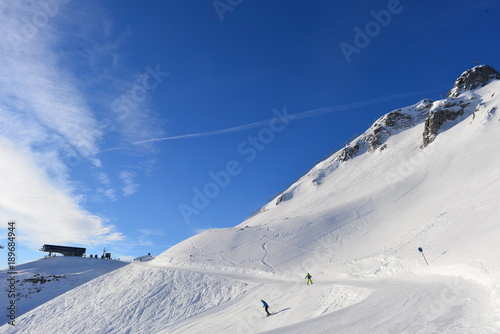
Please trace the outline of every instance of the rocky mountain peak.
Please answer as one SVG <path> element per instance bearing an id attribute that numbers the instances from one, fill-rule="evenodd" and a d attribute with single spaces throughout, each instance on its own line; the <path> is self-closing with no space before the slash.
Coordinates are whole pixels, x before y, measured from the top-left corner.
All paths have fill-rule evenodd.
<path id="1" fill-rule="evenodd" d="M 453 88 L 448 92 L 447 97 L 455 98 L 465 91 L 474 89 L 485 86 L 487 84 L 492 80 L 496 79 L 500 79 L 500 73 L 491 67 L 487 65 L 478 65 L 473 68 L 466 71 L 456 80 Z"/>

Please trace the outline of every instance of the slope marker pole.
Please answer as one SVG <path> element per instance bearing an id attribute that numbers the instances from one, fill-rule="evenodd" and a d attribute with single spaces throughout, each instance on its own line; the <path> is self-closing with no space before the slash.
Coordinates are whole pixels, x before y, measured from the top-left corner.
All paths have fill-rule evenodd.
<path id="1" fill-rule="evenodd" d="M 418 249 L 420 253 L 421 252 L 422 255 L 427 265 L 429 265 L 429 264 L 423 252 L 423 250 L 420 246 Z"/>

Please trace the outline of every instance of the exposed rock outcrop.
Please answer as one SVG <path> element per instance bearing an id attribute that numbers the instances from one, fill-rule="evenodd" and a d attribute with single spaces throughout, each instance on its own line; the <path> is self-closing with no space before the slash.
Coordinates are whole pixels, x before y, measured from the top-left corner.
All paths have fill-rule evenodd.
<path id="1" fill-rule="evenodd" d="M 441 128 L 444 123 L 448 121 L 452 121 L 461 116 L 465 113 L 465 109 L 471 104 L 463 100 L 445 100 L 442 104 L 438 105 L 435 109 L 430 112 L 425 122 L 423 137 L 423 146 L 425 147 L 431 143 L 435 138 L 438 132 Z"/>
<path id="2" fill-rule="evenodd" d="M 385 115 L 374 124 L 371 129 L 373 131 L 369 131 L 365 134 L 364 139 L 369 145 L 369 150 L 373 151 L 383 145 L 389 137 L 393 131 L 390 130 L 398 130 L 407 127 L 411 126 L 413 121 L 412 117 L 408 114 L 400 113 L 401 109 L 393 111 Z"/>
<path id="3" fill-rule="evenodd" d="M 453 88 L 448 92 L 447 97 L 456 98 L 462 93 L 466 91 L 471 90 L 482 87 L 489 83 L 491 81 L 496 79 L 500 79 L 500 73 L 491 67 L 487 65 L 480 65 L 466 71 L 456 80 Z"/>
<path id="4" fill-rule="evenodd" d="M 338 160 L 342 162 L 346 161 L 357 155 L 357 152 L 358 154 L 360 148 L 359 143 L 354 143 L 356 144 L 350 145 L 345 147 L 339 151 Z"/>
<path id="5" fill-rule="evenodd" d="M 431 107 L 433 106 L 433 101 L 429 100 L 423 100 L 415 105 L 410 107 L 393 111 L 379 118 L 365 133 L 339 151 L 336 159 L 341 162 L 347 161 L 361 153 L 368 151 L 373 151 L 378 149 L 382 150 L 386 147 L 385 143 L 390 136 L 395 134 L 402 130 L 413 126 L 423 121 L 427 116 Z"/>

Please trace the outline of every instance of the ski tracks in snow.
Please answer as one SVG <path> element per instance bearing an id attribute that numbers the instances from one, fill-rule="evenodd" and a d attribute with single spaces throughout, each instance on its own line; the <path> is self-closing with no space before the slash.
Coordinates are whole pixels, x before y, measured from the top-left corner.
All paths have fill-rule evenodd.
<path id="1" fill-rule="evenodd" d="M 264 253 L 264 255 L 261 260 L 261 263 L 265 266 L 270 268 L 273 273 L 274 271 L 274 267 L 270 264 L 267 261 L 268 255 L 269 257 L 269 252 L 267 248 L 267 245 L 268 241 L 267 241 L 263 243 L 261 247 L 263 249 Z"/>

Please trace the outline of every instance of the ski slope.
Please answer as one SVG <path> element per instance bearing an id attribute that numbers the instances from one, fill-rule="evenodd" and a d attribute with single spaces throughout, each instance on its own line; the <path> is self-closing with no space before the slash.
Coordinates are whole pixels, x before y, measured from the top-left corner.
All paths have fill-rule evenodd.
<path id="1" fill-rule="evenodd" d="M 16 289 L 16 293 L 19 294 L 19 299 L 16 303 L 16 311 L 20 314 L 25 313 L 76 287 L 86 283 L 107 273 L 127 265 L 125 262 L 113 261 L 101 261 L 100 259 L 80 258 L 70 258 L 59 256 L 57 257 L 49 257 L 15 266 Z M 0 270 L 0 291 L 5 292 L 4 296 L 0 300 L 0 309 L 5 310 L 9 304 L 9 300 L 7 291 L 9 283 L 7 280 L 10 276 L 7 269 Z M 2 325 L 10 319 L 2 316 L 1 320 Z"/>
<path id="2" fill-rule="evenodd" d="M 25 264 L 26 276 L 41 271 L 48 273 L 50 265 L 61 273 L 76 273 L 74 268 L 100 262 L 109 267 L 82 280 L 71 289 L 67 283 L 51 282 L 54 291 L 30 305 L 30 298 L 21 298 L 16 328 L 7 324 L 0 327 L 2 333 L 316 333 L 408 333 L 487 334 L 500 333 L 500 250 L 498 244 L 500 233 L 498 197 L 500 188 L 500 117 L 497 111 L 500 106 L 500 80 L 494 80 L 485 86 L 439 101 L 423 101 L 397 111 L 405 121 L 389 128 L 390 133 L 375 146 L 369 141 L 387 119 L 383 117 L 348 146 L 357 150 L 349 159 L 341 159 L 343 152 L 338 152 L 316 166 L 255 215 L 233 228 L 209 230 L 181 242 L 150 261 L 127 263 L 94 259 L 50 258 Z M 457 112 L 459 104 L 463 113 L 454 120 L 445 122 L 431 143 L 424 148 L 425 116 L 445 107 Z M 275 314 L 266 318 L 260 299 L 266 300 Z M 315 284 L 306 287 L 304 276 L 309 271 Z"/>

